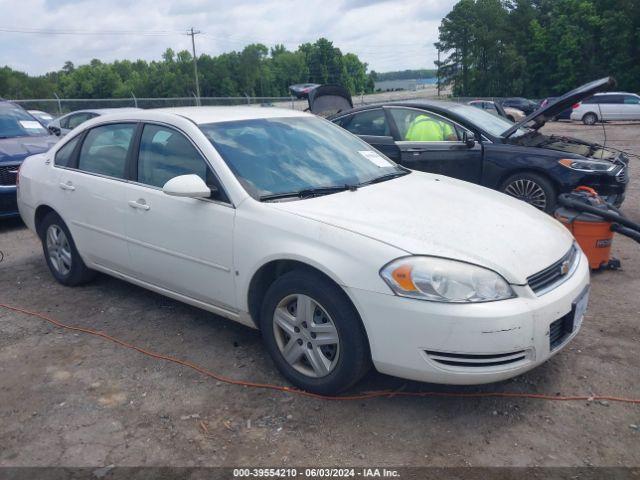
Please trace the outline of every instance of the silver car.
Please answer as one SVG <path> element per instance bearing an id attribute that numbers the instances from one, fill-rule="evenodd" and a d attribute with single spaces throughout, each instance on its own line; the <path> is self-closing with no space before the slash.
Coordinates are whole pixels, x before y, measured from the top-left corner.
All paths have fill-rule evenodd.
<path id="1" fill-rule="evenodd" d="M 593 96 L 573 106 L 570 119 L 582 121 L 585 125 L 592 125 L 599 121 L 626 120 L 640 120 L 640 96 L 634 93 L 620 92 L 608 92 L 593 95 Z"/>
<path id="2" fill-rule="evenodd" d="M 47 126 L 50 132 L 61 137 L 65 135 L 82 123 L 95 117 L 112 113 L 116 113 L 120 112 L 125 113 L 129 111 L 136 111 L 141 109 L 135 108 L 106 108 L 102 109 L 89 109 L 73 111 L 50 122 Z"/>

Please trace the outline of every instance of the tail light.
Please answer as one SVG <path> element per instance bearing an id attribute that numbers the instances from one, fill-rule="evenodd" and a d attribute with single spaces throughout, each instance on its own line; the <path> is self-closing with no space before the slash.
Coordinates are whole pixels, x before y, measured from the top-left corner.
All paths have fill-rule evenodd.
<path id="1" fill-rule="evenodd" d="M 581 103 L 579 102 L 574 104 L 573 104 L 571 108 L 574 109 L 578 109 L 576 108 L 580 107 Z"/>

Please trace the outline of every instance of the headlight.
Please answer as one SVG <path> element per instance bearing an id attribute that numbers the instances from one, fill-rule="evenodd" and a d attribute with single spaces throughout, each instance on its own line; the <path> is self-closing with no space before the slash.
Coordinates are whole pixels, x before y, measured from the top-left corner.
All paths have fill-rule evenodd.
<path id="1" fill-rule="evenodd" d="M 419 256 L 401 258 L 391 262 L 381 269 L 380 275 L 394 292 L 400 296 L 439 302 L 463 303 L 474 302 L 487 302 L 512 298 L 516 296 L 509 284 L 498 274 L 488 269 L 467 263 L 435 257 Z"/>
<path id="2" fill-rule="evenodd" d="M 616 165 L 608 161 L 596 160 L 563 159 L 559 159 L 559 163 L 564 166 L 571 169 L 584 172 L 607 172 L 611 171 L 616 168 Z"/>

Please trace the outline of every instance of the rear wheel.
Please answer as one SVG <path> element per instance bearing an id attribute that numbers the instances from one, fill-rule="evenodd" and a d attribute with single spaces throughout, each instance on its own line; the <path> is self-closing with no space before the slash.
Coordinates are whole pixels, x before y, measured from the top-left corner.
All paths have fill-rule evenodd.
<path id="1" fill-rule="evenodd" d="M 72 286 L 80 285 L 89 281 L 95 277 L 95 271 L 91 270 L 85 265 L 76 248 L 75 244 L 68 228 L 59 215 L 53 212 L 49 212 L 42 221 L 38 229 L 41 234 L 41 238 L 45 259 L 50 271 L 56 280 L 63 285 Z"/>
<path id="2" fill-rule="evenodd" d="M 588 113 L 587 113 L 583 116 L 582 121 L 585 125 L 594 125 L 598 120 L 598 118 L 596 114 L 590 112 Z"/>
<path id="3" fill-rule="evenodd" d="M 551 182 L 543 176 L 535 173 L 523 172 L 512 175 L 502 184 L 501 191 L 507 194 L 525 202 L 547 213 L 551 213 L 555 210 L 557 197 L 555 189 Z"/>
<path id="4" fill-rule="evenodd" d="M 326 395 L 338 393 L 355 384 L 370 369 L 370 356 L 367 341 L 357 312 L 341 289 L 321 275 L 310 271 L 296 270 L 279 277 L 268 290 L 261 310 L 260 323 L 265 345 L 279 371 L 294 385 L 305 390 Z"/>

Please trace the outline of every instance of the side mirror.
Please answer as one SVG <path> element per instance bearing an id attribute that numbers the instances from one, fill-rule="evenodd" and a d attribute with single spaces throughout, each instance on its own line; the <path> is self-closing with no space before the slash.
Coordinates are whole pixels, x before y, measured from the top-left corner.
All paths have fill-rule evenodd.
<path id="1" fill-rule="evenodd" d="M 212 191 L 198 175 L 192 174 L 188 174 L 175 177 L 166 182 L 162 189 L 165 194 L 172 196 L 195 198 L 206 198 L 210 196 Z"/>
<path id="2" fill-rule="evenodd" d="M 466 130 L 463 134 L 463 141 L 466 145 L 469 148 L 473 148 L 475 145 L 476 141 L 475 134 L 472 132 L 466 132 Z"/>
<path id="3" fill-rule="evenodd" d="M 61 129 L 55 126 L 49 126 L 48 129 L 51 133 L 57 136 L 60 136 L 61 134 Z"/>

